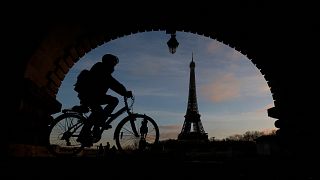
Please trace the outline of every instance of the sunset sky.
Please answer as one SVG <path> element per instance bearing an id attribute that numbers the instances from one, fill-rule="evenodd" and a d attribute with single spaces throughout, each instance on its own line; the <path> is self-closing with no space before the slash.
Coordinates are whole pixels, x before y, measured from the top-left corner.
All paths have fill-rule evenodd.
<path id="1" fill-rule="evenodd" d="M 135 97 L 134 112 L 148 114 L 159 124 L 161 139 L 176 139 L 182 128 L 187 107 L 190 69 L 189 64 L 193 58 L 196 65 L 195 70 L 198 106 L 202 124 L 209 137 L 220 139 L 236 134 L 242 134 L 248 131 L 267 131 L 275 128 L 274 119 L 267 117 L 267 109 L 274 106 L 270 90 L 263 76 L 260 72 L 248 58 L 229 46 L 210 38 L 186 32 L 177 32 L 176 38 L 180 44 L 175 54 L 170 54 L 166 43 L 171 36 L 163 31 L 151 31 L 130 35 L 113 40 L 94 49 L 82 57 L 70 70 L 63 81 L 56 98 L 62 103 L 63 108 L 68 108 L 80 103 L 73 89 L 73 85 L 79 72 L 84 68 L 88 69 L 106 53 L 111 53 L 119 57 L 120 62 L 115 68 L 113 76 L 125 85 L 127 89 L 132 91 Z M 112 134 L 119 120 L 112 123 L 114 128 L 104 134 L 104 138 L 112 138 Z M 122 97 L 109 90 L 109 94 L 117 96 L 120 101 L 118 108 L 123 105 Z"/>

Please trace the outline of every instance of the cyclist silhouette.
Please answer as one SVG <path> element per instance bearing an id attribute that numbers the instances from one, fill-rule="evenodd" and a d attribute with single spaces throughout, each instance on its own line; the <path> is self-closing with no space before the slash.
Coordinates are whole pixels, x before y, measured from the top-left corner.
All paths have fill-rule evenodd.
<path id="1" fill-rule="evenodd" d="M 118 64 L 119 60 L 117 56 L 110 54 L 106 54 L 102 57 L 102 61 L 94 64 L 87 75 L 89 80 L 82 82 L 82 88 L 74 88 L 78 93 L 78 97 L 80 101 L 81 106 L 88 107 L 90 108 L 92 112 L 89 117 L 89 122 L 85 123 L 79 135 L 77 141 L 82 143 L 85 146 L 92 146 L 92 136 L 90 133 L 91 128 L 94 127 L 94 131 L 92 132 L 97 132 L 102 127 L 105 121 L 111 114 L 117 106 L 119 102 L 118 98 L 106 94 L 109 89 L 110 89 L 122 96 L 128 97 L 128 98 L 132 97 L 132 92 L 127 90 L 124 85 L 115 79 L 112 75 L 114 71 L 114 67 Z M 106 105 L 104 109 L 101 105 Z M 81 82 L 78 82 L 74 85 L 76 85 Z"/>

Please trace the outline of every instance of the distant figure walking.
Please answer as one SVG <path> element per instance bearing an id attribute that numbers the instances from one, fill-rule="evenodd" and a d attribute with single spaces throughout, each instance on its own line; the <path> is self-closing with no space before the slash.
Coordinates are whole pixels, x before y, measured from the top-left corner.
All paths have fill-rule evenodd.
<path id="1" fill-rule="evenodd" d="M 106 146 L 104 146 L 104 155 L 107 155 L 109 153 L 110 149 L 110 144 L 108 141 Z"/>
<path id="2" fill-rule="evenodd" d="M 98 157 L 99 157 L 103 156 L 104 152 L 104 149 L 102 144 L 101 142 L 97 148 L 98 150 Z"/>
<path id="3" fill-rule="evenodd" d="M 144 120 L 141 122 L 140 133 L 143 138 L 145 138 L 148 132 L 148 126 L 147 125 L 148 121 L 146 120 Z"/>

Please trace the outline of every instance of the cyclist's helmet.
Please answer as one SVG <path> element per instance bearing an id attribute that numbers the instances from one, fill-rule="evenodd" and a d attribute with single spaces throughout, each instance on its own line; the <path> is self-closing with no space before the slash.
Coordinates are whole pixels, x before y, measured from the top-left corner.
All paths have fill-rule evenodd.
<path id="1" fill-rule="evenodd" d="M 119 60 L 117 56 L 110 54 L 105 54 L 102 58 L 102 62 L 106 64 L 116 66 L 114 65 L 118 64 Z"/>

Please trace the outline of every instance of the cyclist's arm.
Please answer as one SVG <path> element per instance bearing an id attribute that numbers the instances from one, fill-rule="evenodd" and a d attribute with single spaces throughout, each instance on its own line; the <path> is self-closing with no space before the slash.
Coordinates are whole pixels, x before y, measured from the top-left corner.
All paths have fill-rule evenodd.
<path id="1" fill-rule="evenodd" d="M 110 77 L 110 89 L 111 89 L 117 93 L 123 96 L 126 96 L 127 94 L 127 90 L 123 84 L 122 84 L 114 78 L 111 75 Z"/>

